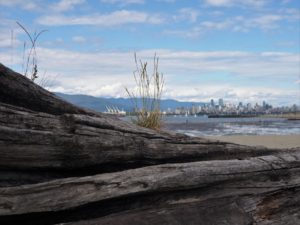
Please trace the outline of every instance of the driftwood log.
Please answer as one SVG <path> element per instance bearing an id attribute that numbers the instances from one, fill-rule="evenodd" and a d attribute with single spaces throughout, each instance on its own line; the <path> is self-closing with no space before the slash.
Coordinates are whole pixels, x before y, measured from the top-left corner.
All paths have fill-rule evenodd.
<path id="1" fill-rule="evenodd" d="M 223 225 L 278 224 L 293 225 L 300 224 L 300 149 L 269 149 L 262 147 L 253 147 L 213 141 L 165 132 L 159 132 L 142 128 L 122 121 L 117 118 L 77 107 L 60 99 L 53 94 L 36 85 L 28 79 L 0 64 L 0 224 L 94 224 L 127 225 L 178 224 Z"/>

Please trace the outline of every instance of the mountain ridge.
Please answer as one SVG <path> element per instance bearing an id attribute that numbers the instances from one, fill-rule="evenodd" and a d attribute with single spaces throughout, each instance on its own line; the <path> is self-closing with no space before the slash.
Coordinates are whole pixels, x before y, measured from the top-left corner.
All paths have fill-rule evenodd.
<path id="1" fill-rule="evenodd" d="M 97 97 L 88 95 L 78 94 L 68 94 L 57 92 L 53 93 L 63 99 L 75 105 L 85 108 L 91 109 L 97 111 L 102 112 L 106 111 L 106 106 L 112 107 L 117 107 L 126 111 L 132 111 L 133 107 L 133 104 L 132 99 L 128 98 L 113 98 Z M 168 110 L 168 108 L 173 109 L 173 110 L 178 107 L 183 107 L 188 108 L 194 106 L 192 105 L 201 106 L 207 103 L 201 102 L 183 102 L 172 99 L 162 99 L 161 102 L 161 110 Z"/>

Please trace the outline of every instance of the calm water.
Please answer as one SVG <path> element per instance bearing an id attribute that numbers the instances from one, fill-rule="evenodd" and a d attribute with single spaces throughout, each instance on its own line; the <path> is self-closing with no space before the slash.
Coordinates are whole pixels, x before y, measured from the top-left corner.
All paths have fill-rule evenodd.
<path id="1" fill-rule="evenodd" d="M 291 121 L 285 119 L 277 118 L 208 118 L 204 116 L 200 117 L 170 116 L 166 116 L 163 118 L 164 122 L 163 128 L 165 129 L 174 131 L 179 133 L 183 133 L 192 136 L 213 136 L 236 135 L 281 135 L 296 134 L 300 134 L 300 121 L 298 120 Z M 132 120 L 128 117 L 125 117 L 124 120 L 128 121 Z"/>
<path id="2" fill-rule="evenodd" d="M 279 118 L 210 118 L 204 117 L 166 116 L 164 119 L 164 128 L 170 130 L 175 131 L 180 133 L 184 133 L 191 136 L 213 136 L 236 135 L 279 135 L 296 134 L 300 134 L 300 120 L 293 121 Z"/>

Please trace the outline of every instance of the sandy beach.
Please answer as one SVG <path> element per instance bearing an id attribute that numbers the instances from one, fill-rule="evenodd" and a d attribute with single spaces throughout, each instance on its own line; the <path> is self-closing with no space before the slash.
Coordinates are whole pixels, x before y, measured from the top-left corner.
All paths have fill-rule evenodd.
<path id="1" fill-rule="evenodd" d="M 291 148 L 300 147 L 300 134 L 295 134 L 297 135 L 260 135 L 262 136 L 254 135 L 244 135 L 224 136 L 206 137 L 206 138 L 214 140 L 218 140 L 228 142 L 252 146 L 264 146 L 270 148 Z"/>

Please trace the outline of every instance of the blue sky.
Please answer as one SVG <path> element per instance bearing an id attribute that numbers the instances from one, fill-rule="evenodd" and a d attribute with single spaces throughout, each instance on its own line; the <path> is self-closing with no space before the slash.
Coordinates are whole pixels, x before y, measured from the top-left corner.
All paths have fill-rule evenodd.
<path id="1" fill-rule="evenodd" d="M 138 57 L 150 63 L 156 52 L 160 59 L 160 70 L 164 73 L 166 82 L 163 98 L 171 98 L 188 101 L 208 101 L 212 98 L 222 98 L 231 102 L 261 102 L 265 100 L 275 105 L 300 104 L 300 1 L 296 0 L 149 0 L 61 0 L 54 1 L 33 0 L 0 0 L 0 61 L 21 73 L 23 43 L 28 39 L 14 21 L 19 21 L 31 32 L 47 29 L 38 41 L 37 51 L 40 75 L 40 82 L 46 79 L 46 88 L 53 91 L 109 97 L 126 97 L 124 87 L 135 88 L 132 73 L 135 69 L 134 51 Z M 15 36 L 11 42 L 11 31 Z"/>

